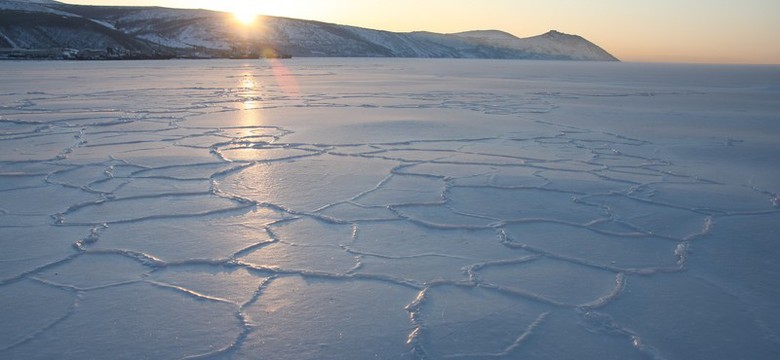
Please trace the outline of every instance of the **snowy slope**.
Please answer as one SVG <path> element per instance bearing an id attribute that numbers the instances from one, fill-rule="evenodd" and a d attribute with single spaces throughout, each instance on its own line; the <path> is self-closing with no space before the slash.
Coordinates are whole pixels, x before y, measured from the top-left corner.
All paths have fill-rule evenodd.
<path id="1" fill-rule="evenodd" d="M 51 5 L 61 4 L 55 1 L 43 0 L 17 1 L 9 0 L 0 0 L 0 11 L 7 11 L 12 10 L 19 11 L 52 13 L 67 16 L 73 16 L 73 14 L 53 9 Z"/>
<path id="2" fill-rule="evenodd" d="M 616 61 L 616 58 L 601 48 L 587 40 L 579 36 L 566 34 L 553 30 L 541 35 L 527 38 L 519 38 L 507 33 L 495 30 L 488 30 L 486 31 L 473 31 L 455 34 L 481 43 L 490 44 L 498 47 L 514 49 L 521 51 L 544 56 L 556 56 L 578 60 Z"/>
<path id="3" fill-rule="evenodd" d="M 65 48 L 86 49 L 99 49 L 114 48 L 142 52 L 153 52 L 157 46 L 107 26 L 99 21 L 95 21 L 86 18 L 45 12 L 31 12 L 10 10 L 0 12 L 0 48 L 37 49 Z"/>
<path id="4" fill-rule="evenodd" d="M 455 34 L 440 34 L 425 32 L 398 33 L 313 21 L 276 17 L 265 17 L 256 25 L 249 27 L 238 25 L 230 14 L 216 11 L 146 7 L 82 6 L 51 2 L 33 4 L 6 0 L 0 0 L 0 17 L 14 17 L 13 12 L 61 14 L 69 18 L 89 19 L 102 28 L 98 30 L 90 28 L 92 32 L 120 32 L 141 42 L 184 56 L 196 54 L 220 57 L 272 49 L 278 53 L 296 56 L 357 57 L 487 58 L 514 59 L 618 60 L 602 49 L 580 37 L 553 32 L 524 40 L 499 31 L 478 31 Z M 84 39 L 96 38 L 101 36 L 83 36 L 46 23 L 56 19 L 41 19 L 25 24 L 16 23 L 11 29 L 8 21 L 0 22 L 0 47 L 31 48 L 69 47 L 82 48 L 128 47 L 118 42 L 98 41 L 92 45 L 84 43 Z M 57 41 L 48 40 L 47 34 L 56 34 Z M 140 48 L 136 44 L 131 49 Z"/>
<path id="5" fill-rule="evenodd" d="M 23 49 L 53 49 L 66 48 L 98 50 L 113 49 L 121 49 L 139 54 L 154 54 L 164 49 L 157 44 L 143 40 L 117 29 L 110 23 L 95 18 L 87 17 L 68 11 L 70 6 L 54 1 L 39 0 L 35 1 L 16 1 L 0 0 L 0 48 Z"/>

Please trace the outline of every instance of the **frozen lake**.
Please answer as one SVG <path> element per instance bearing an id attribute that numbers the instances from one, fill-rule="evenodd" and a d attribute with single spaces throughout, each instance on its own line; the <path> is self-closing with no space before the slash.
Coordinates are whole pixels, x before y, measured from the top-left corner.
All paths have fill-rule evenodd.
<path id="1" fill-rule="evenodd" d="M 451 359 L 777 359 L 780 346 L 780 67 L 716 66 L 470 60 L 296 59 L 277 61 L 1 62 L 0 72 L 0 359 Z"/>

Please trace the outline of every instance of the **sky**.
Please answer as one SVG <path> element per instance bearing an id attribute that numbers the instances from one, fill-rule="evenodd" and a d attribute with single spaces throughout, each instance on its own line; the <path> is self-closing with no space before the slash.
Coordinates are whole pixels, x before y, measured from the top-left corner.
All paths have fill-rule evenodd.
<path id="1" fill-rule="evenodd" d="M 223 0 L 63 0 L 66 4 L 160 6 L 182 8 L 198 8 L 228 11 L 236 11 L 314 20 L 384 30 L 404 32 L 421 30 L 448 33 L 472 30 L 498 29 L 523 37 L 538 35 L 552 30 L 583 36 L 624 61 L 645 62 L 726 63 L 780 64 L 780 0 L 500 0 Z"/>

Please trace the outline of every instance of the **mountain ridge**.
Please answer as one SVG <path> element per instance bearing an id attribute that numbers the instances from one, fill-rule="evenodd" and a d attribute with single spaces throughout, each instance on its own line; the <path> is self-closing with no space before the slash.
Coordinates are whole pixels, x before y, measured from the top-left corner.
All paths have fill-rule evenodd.
<path id="1" fill-rule="evenodd" d="M 55 57 L 67 58 L 86 53 L 101 57 L 125 58 L 168 57 L 275 57 L 279 56 L 467 58 L 584 60 L 595 61 L 618 61 L 615 57 L 582 37 L 552 32 L 529 38 L 521 38 L 499 30 L 480 30 L 449 34 L 420 31 L 402 33 L 284 17 L 262 16 L 262 21 L 250 26 L 239 26 L 230 13 L 198 9 L 178 9 L 142 6 L 101 6 L 71 5 L 49 0 L 22 2 L 14 0 L 0 0 L 0 49 L 0 55 L 17 52 L 16 58 L 23 58 L 36 51 L 54 53 Z M 56 54 L 66 48 L 69 56 Z"/>

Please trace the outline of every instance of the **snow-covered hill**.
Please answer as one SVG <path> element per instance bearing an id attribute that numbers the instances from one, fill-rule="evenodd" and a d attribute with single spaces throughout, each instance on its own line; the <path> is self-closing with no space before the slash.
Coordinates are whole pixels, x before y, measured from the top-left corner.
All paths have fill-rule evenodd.
<path id="1" fill-rule="evenodd" d="M 486 31 L 472 31 L 455 34 L 479 42 L 492 45 L 503 48 L 508 48 L 534 54 L 542 54 L 555 57 L 568 58 L 575 60 L 611 60 L 616 61 L 616 58 L 601 48 L 587 40 L 579 36 L 566 34 L 553 30 L 541 35 L 527 38 L 518 38 L 511 34 L 495 30 L 488 30 Z"/>
<path id="2" fill-rule="evenodd" d="M 99 49 L 114 48 L 129 52 L 213 57 L 250 56 L 269 53 L 296 56 L 480 58 L 517 59 L 554 59 L 611 61 L 618 60 L 602 49 L 581 37 L 554 32 L 534 37 L 522 39 L 500 31 L 474 31 L 455 34 L 441 34 L 426 32 L 399 33 L 312 21 L 277 17 L 263 17 L 255 26 L 240 26 L 229 13 L 204 10 L 173 9 L 150 7 L 82 6 L 65 4 L 47 0 L 41 0 L 34 3 L 8 0 L 0 0 L 0 48 L 31 49 L 72 48 L 79 49 Z"/>

